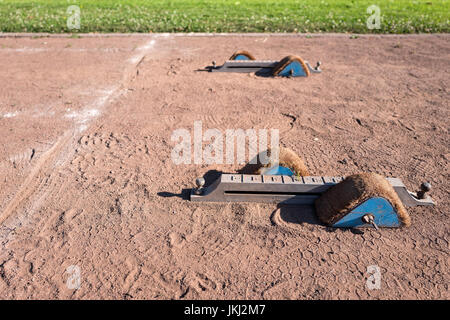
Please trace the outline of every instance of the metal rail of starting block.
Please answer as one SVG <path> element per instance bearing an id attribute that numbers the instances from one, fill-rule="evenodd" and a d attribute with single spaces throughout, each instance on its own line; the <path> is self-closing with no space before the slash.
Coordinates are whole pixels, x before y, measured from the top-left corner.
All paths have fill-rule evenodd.
<path id="1" fill-rule="evenodd" d="M 235 174 L 223 174 L 210 185 L 205 188 L 203 178 L 196 179 L 197 187 L 191 190 L 190 201 L 225 202 L 266 202 L 301 205 L 312 205 L 317 198 L 330 187 L 342 181 L 345 177 L 332 177 L 310 176 L 301 177 L 281 175 L 257 175 Z M 394 189 L 405 206 L 409 207 L 416 206 L 427 206 L 434 205 L 433 199 L 424 193 L 428 190 L 415 193 L 408 191 L 406 187 L 400 179 L 396 178 L 387 178 Z"/>

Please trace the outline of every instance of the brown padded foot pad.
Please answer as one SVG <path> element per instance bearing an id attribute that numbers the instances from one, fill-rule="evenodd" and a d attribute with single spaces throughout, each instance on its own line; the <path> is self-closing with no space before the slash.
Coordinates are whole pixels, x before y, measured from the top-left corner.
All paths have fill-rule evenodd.
<path id="1" fill-rule="evenodd" d="M 247 51 L 243 50 L 238 50 L 240 51 L 236 51 L 229 59 L 229 60 L 233 60 L 239 55 L 243 55 L 247 57 L 251 60 L 255 60 L 255 58 L 252 54 Z"/>
<path id="2" fill-rule="evenodd" d="M 309 174 L 308 170 L 304 162 L 295 152 L 288 148 L 280 147 L 279 150 L 279 165 L 290 169 L 296 174 L 300 176 L 308 176 Z M 257 174 L 261 174 L 262 168 L 268 168 L 276 164 L 271 161 L 268 164 L 261 167 L 257 170 Z M 268 149 L 268 156 L 270 157 L 271 153 L 271 149 Z"/>
<path id="3" fill-rule="evenodd" d="M 316 214 L 321 221 L 328 225 L 332 225 L 338 221 L 357 206 L 372 197 L 382 197 L 389 201 L 398 214 L 398 218 L 402 225 L 407 227 L 411 225 L 411 220 L 403 204 L 395 191 L 389 182 L 383 177 L 374 173 L 363 173 L 350 176 L 338 184 L 330 188 L 315 201 Z"/>
<path id="4" fill-rule="evenodd" d="M 305 71 L 307 77 L 308 76 L 310 75 L 310 72 L 304 61 L 301 57 L 293 55 L 289 55 L 278 62 L 278 63 L 273 69 L 273 75 L 276 76 L 288 65 L 292 62 L 294 61 L 298 61 L 302 66 Z"/>

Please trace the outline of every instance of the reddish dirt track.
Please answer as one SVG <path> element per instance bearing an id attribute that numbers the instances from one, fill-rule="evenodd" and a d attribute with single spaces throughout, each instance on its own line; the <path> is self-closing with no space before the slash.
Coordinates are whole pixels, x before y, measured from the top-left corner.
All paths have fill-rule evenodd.
<path id="1" fill-rule="evenodd" d="M 342 36 L 304 37 L 263 36 L 202 37 L 156 36 L 93 38 L 0 38 L 0 207 L 0 298 L 7 299 L 322 299 L 449 299 L 449 133 L 449 107 L 450 41 L 449 35 L 365 37 L 354 39 Z M 281 143 L 299 153 L 313 175 L 345 175 L 365 171 L 400 177 L 410 190 L 416 190 L 421 182 L 430 180 L 435 207 L 408 208 L 412 221 L 411 228 L 355 231 L 327 228 L 318 222 L 311 207 L 296 208 L 254 203 L 214 204 L 193 203 L 183 198 L 182 189 L 192 188 L 194 179 L 213 169 L 233 173 L 242 165 L 175 165 L 171 159 L 173 130 L 180 128 L 192 129 L 195 120 L 201 120 L 204 130 L 279 128 Z M 278 59 L 294 53 L 313 63 L 321 59 L 324 73 L 296 79 L 261 77 L 251 74 L 196 72 L 214 60 L 219 64 L 238 49 L 247 49 L 260 59 Z M 381 272 L 381 289 L 369 290 L 367 267 L 377 265 Z M 68 266 L 80 267 L 80 288 L 70 290 Z"/>

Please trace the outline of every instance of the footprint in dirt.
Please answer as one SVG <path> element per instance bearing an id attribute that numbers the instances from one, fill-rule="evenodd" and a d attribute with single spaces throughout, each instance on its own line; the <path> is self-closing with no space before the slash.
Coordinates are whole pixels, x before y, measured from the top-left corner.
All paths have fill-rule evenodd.
<path id="1" fill-rule="evenodd" d="M 180 270 L 174 270 L 170 271 L 165 271 L 153 274 L 152 278 L 159 284 L 160 289 L 162 289 L 162 295 L 166 298 L 175 299 L 181 299 L 185 297 L 190 291 L 190 287 L 185 283 L 186 277 L 186 273 Z"/>
<path id="2" fill-rule="evenodd" d="M 275 283 L 261 293 L 263 299 L 284 299 L 289 300 L 296 299 L 295 292 L 297 291 L 295 282 L 289 282 L 285 281 L 287 282 L 281 282 Z"/>
<path id="3" fill-rule="evenodd" d="M 176 232 L 171 232 L 169 235 L 169 244 L 170 248 L 175 249 L 181 249 L 184 245 L 186 241 L 186 240 L 183 235 L 180 234 Z"/>
<path id="4" fill-rule="evenodd" d="M 217 286 L 216 282 L 212 279 L 206 275 L 201 273 L 197 273 L 195 274 L 191 274 L 186 277 L 186 282 L 193 291 L 194 289 L 197 293 L 201 293 L 207 291 L 212 291 L 216 290 Z"/>
<path id="5" fill-rule="evenodd" d="M 201 208 L 198 208 L 193 211 L 191 221 L 192 219 L 192 225 L 191 232 L 186 235 L 181 234 L 177 232 L 171 232 L 169 235 L 169 246 L 173 249 L 179 249 L 183 247 L 187 243 L 194 241 L 198 234 L 202 233 L 202 220 L 203 212 Z"/>
<path id="6" fill-rule="evenodd" d="M 271 214 L 271 220 L 272 224 L 288 229 L 301 230 L 303 224 L 320 224 L 320 222 L 316 216 L 314 210 L 311 206 L 280 206 Z"/>
<path id="7" fill-rule="evenodd" d="M 123 287 L 123 291 L 125 292 L 129 292 L 134 283 L 138 280 L 141 270 L 135 257 L 130 256 L 125 259 L 125 264 L 127 268 L 127 272 L 124 278 Z"/>
<path id="8" fill-rule="evenodd" d="M 218 256 L 229 256 L 238 244 L 239 239 L 243 234 L 252 213 L 245 205 L 236 203 L 223 206 L 211 214 L 203 217 L 204 220 L 201 241 L 206 258 L 213 259 Z"/>
<path id="9" fill-rule="evenodd" d="M 194 243 L 196 248 L 200 243 L 204 252 L 202 256 L 205 258 L 211 259 L 219 255 L 226 256 L 230 254 L 237 244 L 237 241 L 247 225 L 251 212 L 248 211 L 246 205 L 236 204 L 228 204 L 208 211 L 198 208 L 193 211 L 191 221 L 192 223 L 191 232 L 185 235 L 175 232 L 169 233 L 169 245 L 172 250 L 183 248 L 185 249 L 190 243 Z"/>

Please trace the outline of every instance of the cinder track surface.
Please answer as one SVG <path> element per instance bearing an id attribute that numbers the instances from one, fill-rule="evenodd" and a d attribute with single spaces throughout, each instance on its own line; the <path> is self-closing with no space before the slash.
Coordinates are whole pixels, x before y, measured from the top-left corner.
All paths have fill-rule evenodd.
<path id="1" fill-rule="evenodd" d="M 315 38 L 272 36 L 200 37 L 162 35 L 134 37 L 80 38 L 0 38 L 0 88 L 0 298 L 89 299 L 101 298 L 200 299 L 228 298 L 313 299 L 383 298 L 388 299 L 448 299 L 449 267 L 448 213 L 449 209 L 449 109 L 448 76 L 450 64 L 449 35 L 406 37 L 363 37 L 356 39 L 330 35 Z M 313 175 L 344 175 L 365 171 L 400 177 L 413 190 L 424 180 L 432 181 L 435 208 L 411 208 L 412 228 L 379 231 L 367 230 L 362 234 L 326 228 L 316 220 L 310 208 L 281 208 L 265 204 L 211 204 L 191 203 L 182 199 L 181 190 L 192 187 L 194 179 L 210 170 L 236 171 L 239 165 L 174 165 L 170 157 L 172 148 L 171 133 L 178 128 L 192 129 L 195 120 L 201 120 L 204 128 L 230 129 L 279 128 L 283 144 L 297 151 L 304 159 Z M 214 59 L 219 63 L 237 49 L 245 49 L 261 59 L 278 59 L 289 54 L 296 54 L 311 62 L 322 60 L 324 73 L 306 79 L 264 78 L 249 74 L 195 72 Z M 367 286 L 367 266 L 378 265 L 381 271 L 381 289 L 372 291 Z M 78 290 L 68 289 L 66 268 L 72 265 L 80 266 L 82 284 Z"/>

